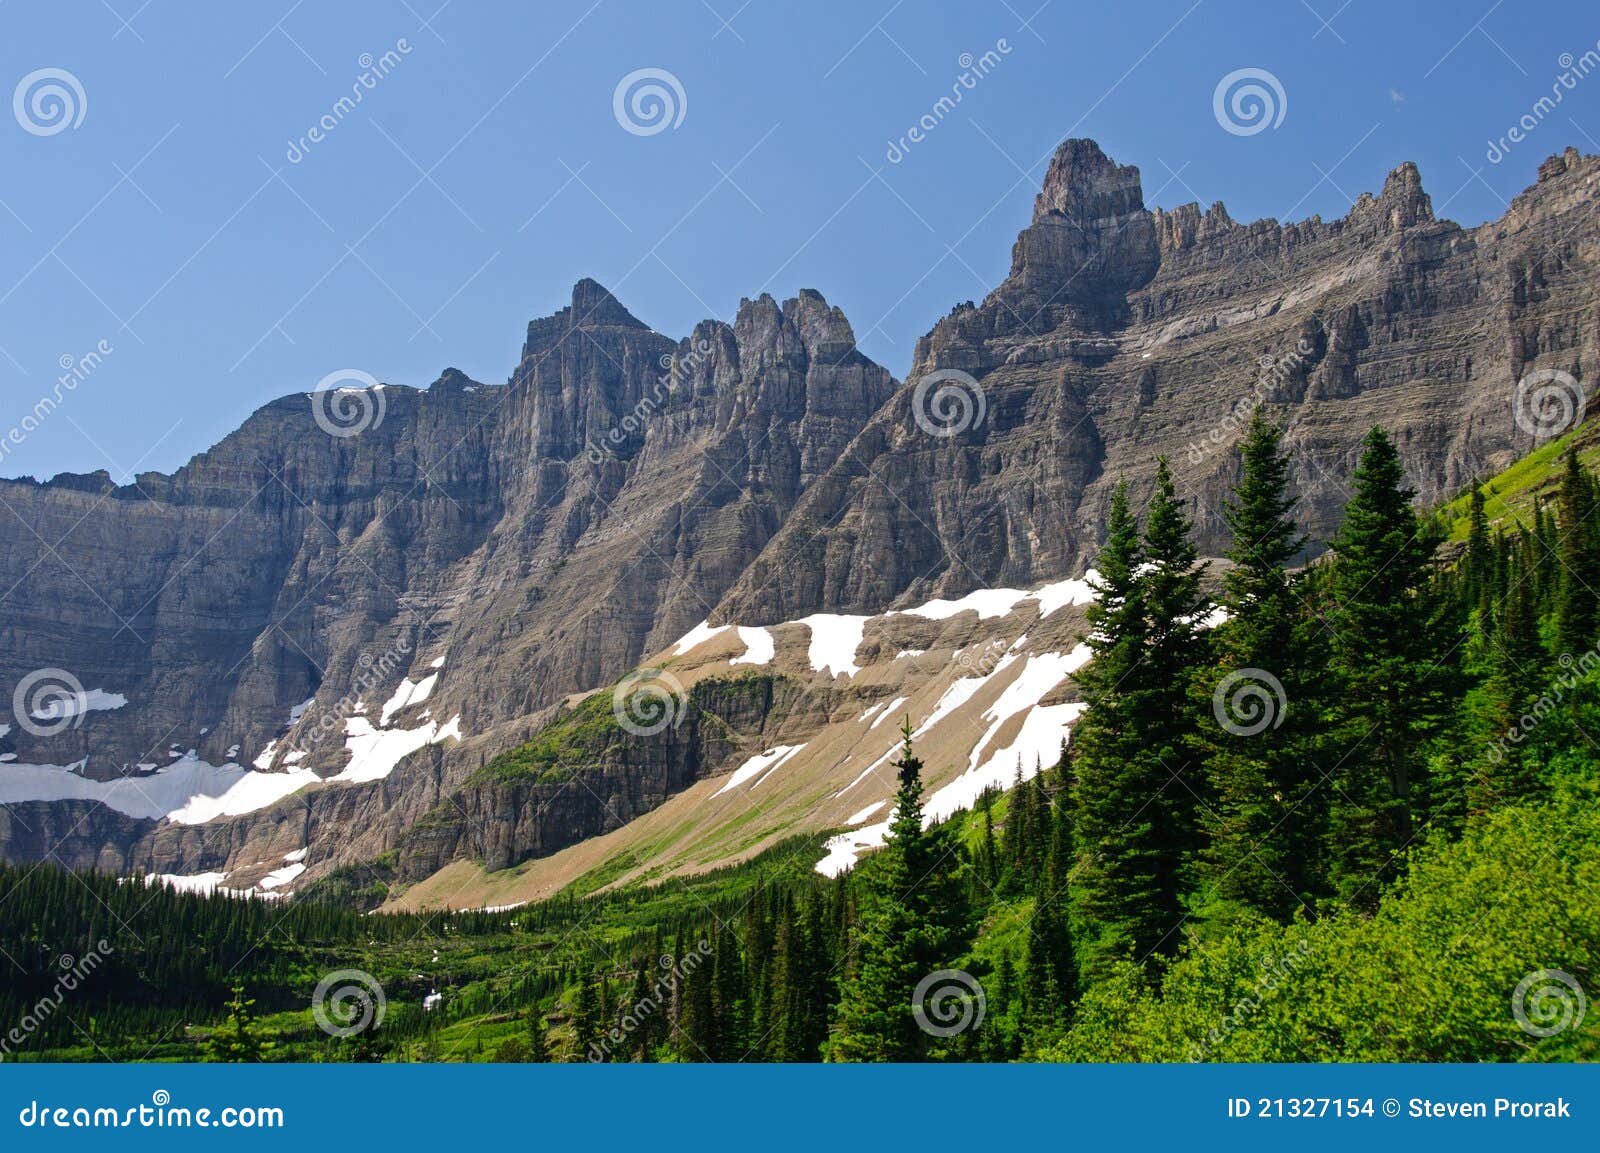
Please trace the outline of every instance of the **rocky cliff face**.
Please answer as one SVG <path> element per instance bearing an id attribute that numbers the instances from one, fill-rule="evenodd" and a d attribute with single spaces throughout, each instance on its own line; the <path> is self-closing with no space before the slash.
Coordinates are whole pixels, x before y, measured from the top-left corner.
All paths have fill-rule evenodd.
<path id="1" fill-rule="evenodd" d="M 1241 402 L 1268 402 L 1286 423 L 1308 532 L 1323 537 L 1337 524 L 1360 435 L 1374 422 L 1391 428 L 1422 499 L 1436 500 L 1532 446 L 1513 418 L 1513 387 L 1532 368 L 1556 368 L 1592 385 L 1599 359 L 1600 158 L 1554 156 L 1502 219 L 1470 230 L 1436 218 L 1415 166 L 1403 165 L 1338 221 L 1235 223 L 1222 205 L 1148 210 L 1136 168 L 1114 164 L 1090 141 L 1066 141 L 1053 160 L 1004 282 L 979 306 L 958 306 L 921 340 L 903 386 L 856 350 L 849 322 L 817 293 L 743 301 L 732 324 L 707 320 L 681 341 L 651 331 L 597 283 L 579 282 L 566 309 L 533 323 L 507 384 L 481 385 L 450 369 L 425 390 L 393 386 L 339 397 L 368 418 L 358 435 L 331 435 L 317 418 L 328 396 L 297 394 L 271 404 L 179 471 L 116 487 L 105 474 L 1 483 L 0 677 L 4 700 L 37 669 L 67 670 L 85 690 L 84 711 L 46 737 L 10 717 L 0 748 L 0 849 L 9 857 L 184 874 L 270 861 L 309 845 L 311 873 L 387 850 L 485 763 L 538 731 L 567 694 L 604 686 L 705 619 L 754 626 L 830 611 L 863 613 L 981 588 L 1028 587 L 1082 573 L 1116 479 L 1147 485 L 1158 453 L 1170 456 L 1210 553 L 1224 545 L 1218 507 L 1232 476 Z M 3 790 L 17 765 L 76 766 L 75 776 L 151 792 L 190 749 L 200 761 L 345 779 L 196 824 L 160 821 L 85 799 L 45 801 Z M 448 851 L 515 858 L 603 829 L 602 818 L 538 804 L 508 794 L 491 802 L 516 831 L 452 841 Z M 718 766 L 710 745 L 644 780 L 595 755 L 594 771 L 633 813 Z M 368 772 L 358 730 L 375 746 L 405 745 Z"/>
<path id="2" fill-rule="evenodd" d="M 907 383 L 802 500 L 794 518 L 725 598 L 712 619 L 788 619 L 814 609 L 873 611 L 885 604 L 999 584 L 1025 584 L 1079 571 L 1094 550 L 1112 488 L 1120 477 L 1146 491 L 1159 453 L 1168 455 L 1197 518 L 1203 551 L 1217 552 L 1226 544 L 1219 503 L 1233 478 L 1240 406 L 1262 400 L 1284 421 L 1308 532 L 1325 540 L 1339 521 L 1360 437 L 1375 422 L 1394 431 L 1419 498 L 1430 503 L 1509 463 L 1534 443 L 1513 419 L 1515 384 L 1533 368 L 1557 368 L 1592 386 L 1600 360 L 1600 311 L 1592 291 L 1600 268 L 1600 160 L 1570 151 L 1551 160 L 1503 218 L 1470 230 L 1436 219 L 1415 165 L 1402 165 L 1339 221 L 1235 223 L 1221 204 L 1152 211 L 1143 207 L 1138 169 L 1113 163 L 1090 141 L 1067 141 L 1056 154 L 1028 225 L 1014 248 L 1011 275 L 979 307 L 957 307 L 919 343 Z M 952 369 L 976 379 L 963 419 L 938 420 L 936 388 L 917 395 L 920 380 Z M 786 570 L 805 574 L 799 582 L 775 579 Z M 806 525 L 836 526 L 819 538 Z"/>

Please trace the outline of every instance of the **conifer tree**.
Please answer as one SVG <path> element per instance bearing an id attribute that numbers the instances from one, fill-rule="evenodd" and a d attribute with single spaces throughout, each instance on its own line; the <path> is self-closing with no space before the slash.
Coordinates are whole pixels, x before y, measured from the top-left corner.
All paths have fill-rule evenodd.
<path id="1" fill-rule="evenodd" d="M 843 982 L 835 1032 L 828 1048 L 829 1061 L 913 1061 L 927 1058 L 934 1040 L 917 1025 L 912 998 L 921 979 L 951 965 L 965 947 L 970 925 L 959 880 L 957 847 L 944 829 L 923 829 L 921 763 L 912 746 L 910 722 L 902 728 L 903 746 L 896 766 L 899 783 L 885 847 L 858 870 L 860 909 L 856 929 L 857 947 L 854 966 Z"/>
<path id="2" fill-rule="evenodd" d="M 1559 562 L 1555 580 L 1557 649 L 1576 658 L 1594 646 L 1597 626 L 1597 588 L 1600 584 L 1600 565 L 1595 564 L 1597 529 L 1594 515 L 1595 503 L 1592 482 L 1580 465 L 1574 448 L 1565 454 L 1563 472 L 1558 495 L 1554 554 Z"/>
<path id="3" fill-rule="evenodd" d="M 715 1051 L 718 1045 L 713 983 L 713 966 L 701 963 L 690 969 L 686 966 L 680 982 L 679 996 L 681 1004 L 676 1039 L 678 1059 L 684 1062 L 703 1062 L 716 1060 Z M 687 955 L 686 938 L 681 938 L 677 955 L 681 958 Z"/>
<path id="4" fill-rule="evenodd" d="M 1479 606 L 1485 587 L 1490 581 L 1493 562 L 1493 550 L 1486 511 L 1486 501 L 1481 486 L 1475 485 L 1470 495 L 1468 543 L 1464 561 L 1463 602 L 1469 611 Z"/>
<path id="5" fill-rule="evenodd" d="M 572 1060 L 580 1062 L 594 1060 L 605 1027 L 602 1020 L 599 992 L 596 979 L 585 976 L 580 978 L 574 1011 L 574 1043 L 575 1049 Z"/>
<path id="6" fill-rule="evenodd" d="M 1074 784 L 1072 805 L 1077 835 L 1077 883 L 1072 891 L 1079 918 L 1094 935 L 1085 944 L 1080 961 L 1086 978 L 1094 976 L 1111 958 L 1134 954 L 1163 933 L 1156 862 L 1150 848 L 1155 823 L 1148 799 L 1160 786 L 1141 750 L 1135 713 L 1149 637 L 1138 573 L 1144 556 L 1137 523 L 1130 509 L 1126 481 L 1115 488 L 1108 517 L 1106 541 L 1096 561 L 1095 601 L 1085 610 L 1090 630 L 1085 638 L 1094 658 L 1075 675 L 1088 707 L 1074 728 L 1067 752 Z"/>
<path id="7" fill-rule="evenodd" d="M 746 1028 L 748 1007 L 745 969 L 738 939 L 730 927 L 720 924 L 716 940 L 712 979 L 715 1022 L 714 1043 L 710 1049 L 711 1059 L 720 1062 L 738 1062 L 744 1057 L 747 1040 Z"/>
<path id="8" fill-rule="evenodd" d="M 1197 550 L 1190 536 L 1192 525 L 1178 497 L 1167 460 L 1158 457 L 1155 489 L 1148 508 L 1144 550 L 1146 568 L 1141 583 L 1149 630 L 1149 649 L 1140 675 L 1144 683 L 1136 715 L 1143 753 L 1155 759 L 1163 782 L 1154 799 L 1164 817 L 1157 843 L 1163 899 L 1169 913 L 1181 911 L 1181 898 L 1193 881 L 1189 866 L 1202 841 L 1197 814 L 1209 791 L 1201 760 L 1192 753 L 1196 719 L 1191 703 L 1191 686 L 1207 657 L 1208 640 L 1201 627 L 1211 605 L 1200 589 L 1204 566 L 1197 564 Z M 1165 953 L 1176 950 L 1177 934 L 1164 935 L 1157 947 Z"/>
<path id="9" fill-rule="evenodd" d="M 1338 898 L 1362 908 L 1374 907 L 1385 883 L 1395 875 L 1398 854 L 1412 838 L 1411 798 L 1421 788 L 1422 743 L 1436 727 L 1445 708 L 1446 679 L 1437 657 L 1449 649 L 1440 636 L 1428 581 L 1435 544 L 1413 510 L 1398 453 L 1383 430 L 1375 427 L 1365 439 L 1343 525 L 1334 539 L 1333 590 L 1334 669 L 1339 683 L 1342 732 L 1329 821 L 1330 882 Z"/>
<path id="10" fill-rule="evenodd" d="M 271 1046 L 264 1039 L 254 1012 L 255 999 L 246 996 L 242 984 L 236 983 L 232 988 L 232 995 L 226 1006 L 228 1015 L 224 1023 L 214 1030 L 206 1042 L 207 1060 L 215 1062 L 238 1063 L 251 1063 L 261 1061 L 264 1050 Z"/>
<path id="11" fill-rule="evenodd" d="M 1317 890 L 1324 795 L 1317 766 L 1317 733 L 1321 726 L 1320 683 L 1324 675 L 1320 627 L 1305 619 L 1287 567 L 1306 542 L 1293 521 L 1288 458 L 1282 453 L 1280 432 L 1257 409 L 1243 439 L 1241 479 L 1222 513 L 1233 538 L 1227 554 L 1234 566 L 1224 575 L 1221 603 L 1228 616 L 1213 638 L 1218 659 L 1210 675 L 1198 684 L 1194 706 L 1201 719 L 1203 748 L 1213 798 L 1203 820 L 1209 837 L 1203 856 L 1203 876 L 1219 898 L 1285 921 Z"/>
<path id="12" fill-rule="evenodd" d="M 1523 718 L 1530 717 L 1543 689 L 1548 656 L 1540 640 L 1532 572 L 1515 573 L 1502 612 L 1502 621 L 1492 647 L 1492 669 L 1489 690 L 1492 701 L 1493 730 L 1483 766 L 1469 791 L 1469 806 L 1476 811 L 1523 798 L 1532 790 L 1538 772 L 1535 753 L 1524 745 Z"/>
<path id="13" fill-rule="evenodd" d="M 547 1036 L 547 1024 L 544 1018 L 540 1015 L 538 1005 L 533 1005 L 528 1011 L 527 1017 L 529 1040 L 529 1053 L 528 1060 L 533 1063 L 549 1063 L 551 1059 Z"/>
<path id="14" fill-rule="evenodd" d="M 1080 917 L 1095 935 L 1081 942 L 1079 956 L 1084 978 L 1090 980 L 1120 956 L 1142 962 L 1153 953 L 1175 951 L 1199 832 L 1194 808 L 1206 785 L 1191 753 L 1194 720 L 1187 696 L 1206 648 L 1198 630 L 1206 607 L 1188 521 L 1179 503 L 1165 459 L 1160 461 L 1144 539 L 1140 542 L 1123 485 L 1114 494 L 1106 544 L 1097 561 L 1099 602 L 1087 611 L 1092 632 L 1086 639 L 1096 658 L 1077 676 L 1088 706 L 1067 748 L 1076 780 L 1073 806 L 1079 858 L 1073 893 Z"/>

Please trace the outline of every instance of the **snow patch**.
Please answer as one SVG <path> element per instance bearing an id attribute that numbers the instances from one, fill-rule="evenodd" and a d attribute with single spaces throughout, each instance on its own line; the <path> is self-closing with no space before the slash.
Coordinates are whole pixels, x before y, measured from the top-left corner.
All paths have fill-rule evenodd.
<path id="1" fill-rule="evenodd" d="M 1098 583 L 1101 577 L 1096 570 L 1088 569 L 1082 579 L 1069 579 L 1044 586 L 1033 595 L 1039 600 L 1039 614 L 1041 620 L 1070 605 L 1079 606 L 1091 604 L 1096 596 L 1091 582 Z"/>
<path id="2" fill-rule="evenodd" d="M 976 590 L 956 600 L 936 599 L 916 607 L 891 613 L 888 615 L 912 615 L 933 620 L 944 620 L 969 610 L 976 611 L 980 619 L 1000 618 L 1009 614 L 1019 602 L 1033 595 L 1024 590 L 1005 588 Z"/>
<path id="3" fill-rule="evenodd" d="M 888 801 L 880 801 L 869 805 L 847 818 L 846 824 L 852 826 L 860 824 L 867 820 L 886 805 Z"/>
<path id="4" fill-rule="evenodd" d="M 116 710 L 126 706 L 128 700 L 123 694 L 109 693 L 99 688 L 46 699 L 42 708 L 34 710 L 31 715 L 34 719 L 52 721 L 72 718 L 94 711 Z"/>
<path id="5" fill-rule="evenodd" d="M 864 615 L 830 614 L 813 614 L 797 622 L 808 627 L 811 633 L 808 656 L 814 672 L 827 672 L 836 677 L 840 675 L 853 675 L 861 670 L 854 659 L 863 637 L 866 623 L 871 618 Z"/>
<path id="6" fill-rule="evenodd" d="M 282 887 L 290 883 L 306 871 L 306 865 L 299 862 L 293 862 L 270 872 L 258 882 L 258 886 L 261 890 L 268 891 Z"/>
<path id="7" fill-rule="evenodd" d="M 226 872 L 207 872 L 193 875 L 165 874 L 145 875 L 146 886 L 161 885 L 180 893 L 189 893 L 203 895 L 209 895 L 215 892 L 226 877 Z"/>
<path id="8" fill-rule="evenodd" d="M 801 744 L 792 746 L 780 745 L 749 758 L 735 770 L 721 788 L 711 795 L 714 797 L 719 796 L 759 775 L 763 781 L 766 775 L 775 770 L 805 746 Z"/>
<path id="9" fill-rule="evenodd" d="M 738 637 L 746 647 L 744 653 L 730 661 L 731 665 L 747 664 L 761 666 L 771 662 L 775 654 L 775 642 L 769 630 L 761 627 L 741 627 L 736 628 Z"/>
<path id="10" fill-rule="evenodd" d="M 413 683 L 409 678 L 403 678 L 388 701 L 381 708 L 379 727 L 387 727 L 391 718 L 395 713 L 427 700 L 436 684 L 439 673 L 432 673 Z"/>
<path id="11" fill-rule="evenodd" d="M 732 627 L 728 625 L 710 627 L 709 622 L 703 620 L 676 642 L 672 648 L 673 655 L 683 655 Z"/>
<path id="12" fill-rule="evenodd" d="M 883 712 L 872 724 L 870 728 L 875 729 L 885 721 L 891 717 L 910 699 L 905 696 L 898 696 L 882 706 Z"/>
<path id="13" fill-rule="evenodd" d="M 375 728 L 365 717 L 352 717 L 347 720 L 345 745 L 352 755 L 346 766 L 328 781 L 362 783 L 386 778 L 403 758 L 430 744 L 439 743 L 448 736 L 460 737 L 459 715 L 442 728 L 435 722 L 429 722 L 413 730 Z"/>

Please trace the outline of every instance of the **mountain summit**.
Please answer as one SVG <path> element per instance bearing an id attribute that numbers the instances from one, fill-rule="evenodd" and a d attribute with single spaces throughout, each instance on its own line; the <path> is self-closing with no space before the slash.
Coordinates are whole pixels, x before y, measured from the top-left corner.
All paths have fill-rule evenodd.
<path id="1" fill-rule="evenodd" d="M 450 369 L 428 390 L 387 387 L 356 434 L 332 435 L 303 388 L 269 405 L 175 473 L 119 488 L 106 477 L 0 482 L 0 497 L 28 525 L 1 554 L 0 692 L 6 698 L 38 672 L 66 673 L 93 704 L 67 725 L 0 728 L 0 846 L 8 858 L 196 876 L 309 849 L 305 881 L 390 849 L 443 798 L 550 720 L 573 695 L 604 688 L 698 627 L 807 625 L 813 644 L 837 644 L 826 673 L 853 663 L 854 620 L 992 590 L 1036 590 L 1080 575 L 1099 544 L 1110 491 L 1120 478 L 1147 493 L 1158 455 L 1168 456 L 1206 551 L 1225 544 L 1219 505 L 1237 470 L 1232 449 L 1245 407 L 1264 402 L 1284 425 L 1306 529 L 1323 540 L 1339 519 L 1360 436 L 1381 420 L 1395 435 L 1410 483 L 1430 502 L 1515 459 L 1533 443 L 1512 417 L 1516 381 L 1546 367 L 1593 382 L 1600 355 L 1588 294 L 1596 278 L 1595 157 L 1554 156 L 1502 219 L 1470 230 L 1436 218 L 1415 165 L 1402 165 L 1339 220 L 1235 222 L 1222 205 L 1147 209 L 1137 168 L 1117 164 L 1090 140 L 1060 146 L 1013 250 L 1011 274 L 982 302 L 958 305 L 920 340 L 903 384 L 856 349 L 851 323 L 818 292 L 742 300 L 733 320 L 705 320 L 681 340 L 652 331 L 595 280 L 579 280 L 566 307 L 532 323 L 507 387 L 481 385 Z M 668 736 L 593 782 L 596 805 L 568 796 L 534 816 L 485 810 L 500 861 L 553 852 L 579 836 L 635 818 L 746 750 L 712 740 L 689 755 Z M 830 706 L 768 684 L 736 703 L 749 733 L 775 710 Z"/>

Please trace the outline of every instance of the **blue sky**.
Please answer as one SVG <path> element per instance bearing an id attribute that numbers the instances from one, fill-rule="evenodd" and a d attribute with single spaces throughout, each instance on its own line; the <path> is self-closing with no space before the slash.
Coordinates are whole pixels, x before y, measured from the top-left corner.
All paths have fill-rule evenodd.
<path id="1" fill-rule="evenodd" d="M 0 457 L 0 476 L 175 468 L 265 403 L 351 366 L 390 382 L 426 386 L 445 365 L 500 383 L 514 364 L 527 320 L 563 306 L 576 279 L 593 275 L 657 330 L 681 336 L 706 315 L 731 318 L 741 297 L 815 287 L 849 314 L 863 349 L 903 377 L 916 339 L 957 300 L 981 298 L 1002 276 L 1051 152 L 1064 136 L 1094 136 L 1117 161 L 1140 165 L 1148 204 L 1224 201 L 1235 218 L 1337 216 L 1403 159 L 1416 160 L 1439 213 L 1469 225 L 1500 214 L 1546 156 L 1570 144 L 1600 153 L 1600 74 L 1580 78 L 1553 111 L 1533 112 L 1567 66 L 1600 40 L 1600 15 L 1590 3 L 1541 3 L 1537 19 L 1512 4 L 1315 0 L 1272 3 L 917 3 L 913 0 L 504 3 L 386 0 L 334 6 L 271 0 L 249 6 L 127 0 L 26 4 L 0 2 L 0 96 L 23 87 L 21 112 L 0 116 L 0 438 L 53 389 L 61 366 L 102 345 L 111 350 L 52 414 Z M 1283 89 L 1282 121 L 1247 136 L 1224 130 L 1212 107 L 1219 80 L 1246 67 L 1271 72 Z M 627 131 L 613 111 L 618 81 L 640 68 L 669 71 L 681 89 L 681 116 L 651 135 Z M 986 72 L 896 164 L 885 153 L 974 67 Z M 72 106 L 66 125 L 27 99 L 54 82 Z M 1495 164 L 1485 153 L 1525 115 L 1538 123 Z M 327 114 L 336 125 L 307 147 L 294 145 Z M 78 90 L 51 76 L 21 83 L 42 68 L 68 72 Z M 332 112 L 368 73 L 360 104 Z"/>

